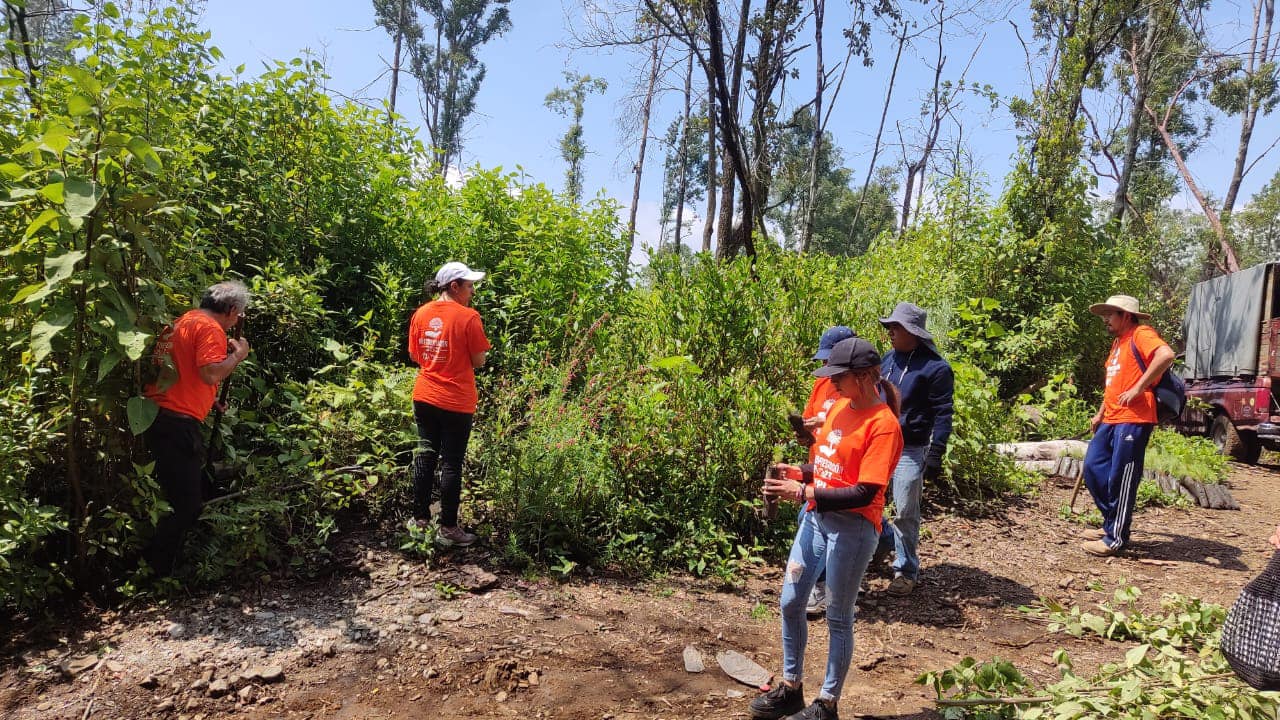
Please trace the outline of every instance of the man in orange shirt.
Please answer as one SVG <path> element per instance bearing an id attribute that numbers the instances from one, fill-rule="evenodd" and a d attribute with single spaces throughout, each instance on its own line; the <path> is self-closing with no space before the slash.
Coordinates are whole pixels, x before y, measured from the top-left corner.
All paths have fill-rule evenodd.
<path id="1" fill-rule="evenodd" d="M 198 309 L 190 310 L 179 318 L 157 338 L 153 361 L 162 368 L 160 380 L 144 389 L 144 394 L 159 406 L 159 413 L 144 435 L 155 462 L 154 475 L 173 511 L 158 522 L 153 536 L 144 552 L 144 558 L 158 575 L 169 576 L 181 552 L 184 535 L 198 519 L 203 506 L 202 474 L 205 457 L 201 425 L 215 402 L 218 385 L 248 356 L 250 348 L 247 340 L 227 337 L 226 331 L 239 323 L 249 302 L 249 293 L 243 284 L 232 280 L 211 286 L 204 292 Z"/>
<path id="2" fill-rule="evenodd" d="M 1175 358 L 1175 354 L 1154 329 L 1138 322 L 1151 316 L 1139 311 L 1139 302 L 1131 296 L 1114 295 L 1105 302 L 1091 305 L 1090 312 L 1101 317 L 1114 339 L 1105 363 L 1106 378 L 1102 406 L 1090 422 L 1094 434 L 1084 459 L 1084 481 L 1103 517 L 1103 528 L 1085 532 L 1088 541 L 1081 546 L 1084 551 L 1094 556 L 1110 556 L 1119 552 L 1129 540 L 1131 520 L 1142 475 L 1145 451 L 1151 434 L 1157 422 L 1157 411 L 1153 389 Z"/>

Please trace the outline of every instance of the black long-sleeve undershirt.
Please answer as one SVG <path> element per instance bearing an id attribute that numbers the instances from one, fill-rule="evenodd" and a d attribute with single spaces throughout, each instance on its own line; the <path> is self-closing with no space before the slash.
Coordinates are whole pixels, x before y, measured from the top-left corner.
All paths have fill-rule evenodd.
<path id="1" fill-rule="evenodd" d="M 816 505 L 815 510 L 819 512 L 835 511 L 865 507 L 871 503 L 881 488 L 877 485 L 863 484 L 859 484 L 848 487 L 834 488 L 821 488 L 814 487 L 813 492 Z M 813 466 L 805 463 L 801 468 L 806 483 L 812 482 Z"/>

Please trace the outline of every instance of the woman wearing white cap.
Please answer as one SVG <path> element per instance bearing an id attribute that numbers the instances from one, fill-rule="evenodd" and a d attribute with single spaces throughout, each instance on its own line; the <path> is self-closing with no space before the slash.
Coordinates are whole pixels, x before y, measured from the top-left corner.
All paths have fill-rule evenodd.
<path id="1" fill-rule="evenodd" d="M 485 273 L 472 270 L 459 261 L 443 265 L 426 287 L 427 294 L 438 298 L 419 307 L 411 318 L 408 345 L 410 355 L 420 366 L 413 393 L 414 415 L 420 440 L 412 468 L 414 488 L 414 518 L 422 526 L 430 520 L 430 506 L 437 468 L 440 472 L 441 510 L 436 542 L 443 545 L 464 547 L 473 543 L 477 536 L 465 531 L 458 522 L 461 487 L 461 471 L 478 399 L 474 370 L 483 366 L 489 346 L 478 311 L 470 307 L 476 282 L 485 277 Z"/>

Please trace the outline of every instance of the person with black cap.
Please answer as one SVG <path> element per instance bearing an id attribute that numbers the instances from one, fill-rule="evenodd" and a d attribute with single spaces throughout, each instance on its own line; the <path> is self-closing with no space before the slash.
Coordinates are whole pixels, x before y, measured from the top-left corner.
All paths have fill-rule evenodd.
<path id="1" fill-rule="evenodd" d="M 812 438 L 812 431 L 821 426 L 831 406 L 839 399 L 839 395 L 829 377 L 816 377 L 810 395 L 802 414 L 803 424 L 808 433 L 808 438 Z M 819 347 L 811 359 L 820 361 L 825 365 L 829 358 L 833 347 L 839 342 L 856 336 L 855 332 L 847 326 L 832 326 L 823 332 L 820 338 Z M 826 609 L 825 575 L 820 574 L 809 597 L 805 613 L 812 617 L 820 616 Z M 810 463 L 814 460 L 814 445 L 810 443 Z M 799 519 L 802 523 L 805 509 L 802 505 Z"/>
<path id="2" fill-rule="evenodd" d="M 796 467 L 786 466 L 763 482 L 765 495 L 795 499 L 808 507 L 791 548 L 781 592 L 783 663 L 782 681 L 750 702 L 750 714 L 758 720 L 838 720 L 837 705 L 852 657 L 854 610 L 864 572 L 877 545 L 886 488 L 902 449 L 902 435 L 897 418 L 899 398 L 895 388 L 880 377 L 880 355 L 870 342 L 856 337 L 836 343 L 825 365 L 812 373 L 817 377 L 828 377 L 841 395 L 816 433 L 814 463 L 798 468 L 803 481 L 794 479 Z M 825 680 L 813 704 L 805 706 L 802 680 L 807 634 L 805 604 L 819 572 L 826 571 L 829 642 Z"/>
<path id="3" fill-rule="evenodd" d="M 1102 528 L 1084 532 L 1085 543 L 1080 547 L 1088 554 L 1105 557 L 1118 553 L 1129 540 L 1131 520 L 1142 475 L 1145 450 L 1158 418 L 1153 390 L 1163 374 L 1174 362 L 1175 354 L 1153 327 L 1139 323 L 1151 315 L 1140 311 L 1138 299 L 1125 295 L 1113 295 L 1104 302 L 1090 305 L 1090 312 L 1101 317 L 1108 332 L 1114 339 L 1104 364 L 1105 382 L 1102 406 L 1090 422 L 1094 435 L 1088 446 L 1083 465 L 1083 480 L 1103 518 Z"/>
<path id="4" fill-rule="evenodd" d="M 412 470 L 414 495 L 413 512 L 415 521 L 420 527 L 429 523 L 431 497 L 436 485 L 436 472 L 439 467 L 441 509 L 436 544 L 464 547 L 476 542 L 477 536 L 465 531 L 458 523 L 461 487 L 461 473 L 478 399 L 474 370 L 483 366 L 490 347 L 478 312 L 471 307 L 476 282 L 484 278 L 485 273 L 472 270 L 460 262 L 449 262 L 442 266 L 426 288 L 427 295 L 440 297 L 419 307 L 411 318 L 408 345 L 409 355 L 421 366 L 413 391 L 414 414 L 419 436 L 419 447 L 414 456 Z"/>
<path id="5" fill-rule="evenodd" d="M 952 430 L 954 375 L 949 363 L 941 357 L 931 335 L 926 329 L 927 311 L 911 303 L 901 301 L 889 316 L 879 319 L 888 332 L 892 348 L 883 358 L 882 367 L 883 376 L 897 387 L 902 397 L 900 421 L 904 442 L 904 449 L 892 479 L 892 493 L 895 511 L 891 523 L 885 523 L 881 535 L 878 555 L 886 556 L 891 549 L 895 554 L 893 565 L 894 577 L 887 590 L 893 595 L 909 595 L 918 583 L 920 565 L 917 550 L 921 521 L 921 499 L 924 480 L 936 481 L 941 475 L 942 459 Z"/>

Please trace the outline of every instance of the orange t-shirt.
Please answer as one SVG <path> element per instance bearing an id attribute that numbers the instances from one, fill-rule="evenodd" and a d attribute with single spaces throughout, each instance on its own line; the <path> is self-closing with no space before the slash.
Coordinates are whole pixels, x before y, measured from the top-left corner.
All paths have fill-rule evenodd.
<path id="1" fill-rule="evenodd" d="M 840 398 L 831 408 L 823 425 L 816 435 L 814 469 L 815 488 L 832 488 L 849 487 L 859 484 L 873 484 L 879 488 L 873 501 L 865 506 L 846 510 L 865 516 L 879 533 L 881 527 L 881 517 L 885 503 L 885 492 L 902 452 L 903 442 L 899 421 L 887 404 L 882 403 L 870 408 L 856 410 L 850 407 L 848 398 Z M 807 509 L 814 510 L 817 503 L 810 501 Z"/>
<path id="2" fill-rule="evenodd" d="M 828 377 L 816 378 L 807 403 L 802 414 L 805 419 L 816 418 L 824 420 L 829 409 L 840 396 L 834 385 Z"/>
<path id="3" fill-rule="evenodd" d="M 411 357 L 421 366 L 413 392 L 413 400 L 428 403 L 442 409 L 461 413 L 474 414 L 478 399 L 472 355 L 490 349 L 478 311 L 450 300 L 437 300 L 422 305 L 413 315 L 410 324 L 408 349 Z"/>
<path id="4" fill-rule="evenodd" d="M 1118 404 L 1118 396 L 1133 387 L 1144 373 L 1134 356 L 1130 341 L 1136 344 L 1145 364 L 1149 367 L 1157 349 L 1166 344 L 1152 327 L 1140 324 L 1131 332 L 1114 340 L 1104 366 L 1106 379 L 1103 400 L 1103 422 L 1109 424 L 1132 423 L 1145 423 L 1154 424 L 1158 421 L 1153 389 L 1149 387 L 1127 407 Z"/>
<path id="5" fill-rule="evenodd" d="M 825 420 L 828 412 L 832 405 L 841 397 L 829 377 L 820 377 L 815 379 L 811 393 L 802 413 L 802 417 L 806 419 L 817 418 L 820 422 Z M 815 460 L 816 444 L 810 446 L 810 453 L 809 462 L 811 463 Z"/>
<path id="6" fill-rule="evenodd" d="M 227 357 L 228 342 L 226 332 L 217 321 L 201 310 L 195 309 L 187 312 L 158 336 L 153 356 L 154 363 L 163 364 L 163 356 L 169 356 L 177 373 L 177 381 L 162 391 L 155 383 L 147 387 L 143 393 L 163 408 L 204 421 L 216 399 L 217 385 L 206 384 L 199 375 L 199 367 L 221 362 Z"/>

